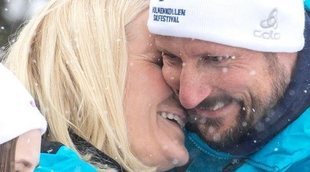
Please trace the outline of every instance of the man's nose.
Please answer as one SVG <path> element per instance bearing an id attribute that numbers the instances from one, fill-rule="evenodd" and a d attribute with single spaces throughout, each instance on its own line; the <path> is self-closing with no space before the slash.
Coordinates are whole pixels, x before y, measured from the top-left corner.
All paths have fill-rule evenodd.
<path id="1" fill-rule="evenodd" d="M 184 107 L 187 109 L 192 109 L 194 108 L 198 105 L 205 99 L 209 96 L 212 90 L 212 86 L 208 82 L 208 80 L 207 75 L 205 75 L 199 71 L 192 67 L 188 66 L 188 67 L 183 68 L 179 79 L 179 98 L 182 105 Z"/>

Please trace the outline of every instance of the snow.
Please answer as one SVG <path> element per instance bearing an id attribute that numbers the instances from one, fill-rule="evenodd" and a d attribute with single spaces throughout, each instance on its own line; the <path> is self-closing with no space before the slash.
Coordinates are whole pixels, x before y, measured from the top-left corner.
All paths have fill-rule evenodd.
<path id="1" fill-rule="evenodd" d="M 4 12 L 3 14 L 7 21 L 8 20 L 10 22 L 16 22 L 16 21 L 28 19 L 43 8 L 47 1 L 45 0 L 33 0 L 29 1 L 23 0 L 13 0 L 11 1 L 7 1 L 6 6 L 6 8 L 4 8 Z"/>

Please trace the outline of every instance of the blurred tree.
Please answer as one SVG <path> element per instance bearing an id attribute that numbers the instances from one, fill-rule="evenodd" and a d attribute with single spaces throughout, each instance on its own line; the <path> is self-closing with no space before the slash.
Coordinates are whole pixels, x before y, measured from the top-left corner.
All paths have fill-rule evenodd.
<path id="1" fill-rule="evenodd" d="M 30 18 L 30 17 L 41 9 L 47 1 L 48 0 L 0 0 L 0 53 L 1 55 L 1 50 L 3 46 L 4 46 L 8 43 L 10 35 L 14 34 L 16 31 L 25 20 Z"/>
<path id="2" fill-rule="evenodd" d="M 8 28 L 8 25 L 5 18 L 4 18 L 3 14 L 6 10 L 5 4 L 4 0 L 0 0 L 0 49 L 7 41 L 7 40 L 9 33 L 6 28 Z"/>

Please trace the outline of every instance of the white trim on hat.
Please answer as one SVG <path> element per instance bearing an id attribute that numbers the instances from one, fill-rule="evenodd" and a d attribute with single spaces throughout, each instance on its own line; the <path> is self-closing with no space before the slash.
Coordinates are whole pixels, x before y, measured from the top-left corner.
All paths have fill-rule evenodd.
<path id="1" fill-rule="evenodd" d="M 196 39 L 213 42 L 230 46 L 239 47 L 258 51 L 271 52 L 296 52 L 302 49 L 304 45 L 304 38 L 303 34 L 304 30 L 305 18 L 303 0 L 225 0 L 151 0 L 149 14 L 148 27 L 151 33 L 161 35 Z"/>
<path id="2" fill-rule="evenodd" d="M 39 129 L 42 135 L 46 130 L 47 124 L 45 119 L 39 111 L 35 105 L 35 103 L 32 97 L 19 81 L 13 74 L 13 73 L 6 68 L 0 63 L 0 82 L 1 80 L 0 89 L 0 144 L 4 143 L 12 139 L 17 137 L 22 134 L 34 129 Z"/>

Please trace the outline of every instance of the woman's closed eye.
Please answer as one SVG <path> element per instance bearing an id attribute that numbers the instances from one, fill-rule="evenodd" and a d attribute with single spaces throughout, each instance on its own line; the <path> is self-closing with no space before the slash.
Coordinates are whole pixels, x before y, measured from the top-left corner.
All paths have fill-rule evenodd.
<path id="1" fill-rule="evenodd" d="M 155 64 L 159 66 L 160 67 L 164 66 L 163 65 L 163 60 L 162 56 L 158 56 L 160 57 L 157 57 L 153 60 Z"/>

